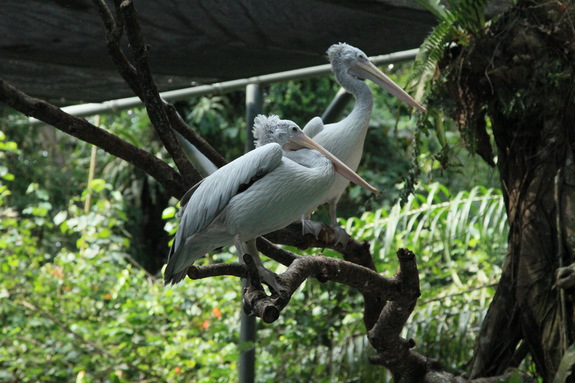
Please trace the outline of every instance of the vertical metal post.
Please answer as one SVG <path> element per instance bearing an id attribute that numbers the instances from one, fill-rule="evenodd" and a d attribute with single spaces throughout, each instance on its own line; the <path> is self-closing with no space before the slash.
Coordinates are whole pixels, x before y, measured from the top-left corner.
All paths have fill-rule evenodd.
<path id="1" fill-rule="evenodd" d="M 239 379 L 239 383 L 253 383 L 255 380 L 255 345 L 257 328 L 255 316 L 248 316 L 241 308 L 240 321 L 240 351 L 238 367 Z M 253 122 L 256 115 L 262 113 L 263 99 L 261 85 L 257 84 L 249 84 L 246 88 L 246 135 L 245 152 L 254 149 L 252 130 Z M 242 279 L 242 290 L 246 285 L 246 281 Z"/>

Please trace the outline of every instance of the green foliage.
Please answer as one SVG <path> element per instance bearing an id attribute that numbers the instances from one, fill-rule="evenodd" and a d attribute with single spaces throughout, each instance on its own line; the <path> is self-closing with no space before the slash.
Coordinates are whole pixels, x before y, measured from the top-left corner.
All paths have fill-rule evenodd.
<path id="1" fill-rule="evenodd" d="M 427 96 L 426 103 L 428 113 L 420 118 L 418 124 L 421 128 L 434 133 L 441 144 L 443 150 L 438 154 L 443 157 L 441 162 L 446 168 L 450 157 L 446 155 L 450 148 L 444 139 L 445 132 L 449 126 L 454 126 L 454 122 L 445 119 L 442 110 L 446 109 L 445 105 L 453 102 L 447 97 L 436 97 L 437 89 L 443 89 L 437 82 L 439 64 L 446 61 L 445 57 L 452 51 L 468 45 L 470 40 L 475 37 L 485 35 L 487 23 L 484 12 L 487 0 L 448 0 L 446 5 L 436 0 L 417 0 L 419 4 L 423 6 L 437 17 L 438 23 L 421 45 L 408 80 L 417 97 L 422 98 L 426 90 L 432 94 Z M 476 152 L 477 140 L 475 132 L 471 129 L 461 129 L 465 144 L 471 153 Z M 461 108 L 461 105 L 451 107 L 455 109 Z M 484 157 L 490 157 L 486 153 Z M 476 118 L 483 121 L 484 119 Z"/>
<path id="2" fill-rule="evenodd" d="M 218 96 L 208 96 L 196 97 L 186 102 L 177 103 L 177 106 L 180 112 L 186 119 L 192 128 L 195 130 L 205 139 L 229 161 L 233 160 L 243 154 L 246 137 L 245 106 L 245 96 L 242 91 Z"/>
<path id="3" fill-rule="evenodd" d="M 403 334 L 407 338 L 414 338 L 418 344 L 418 351 L 441 360 L 444 366 L 457 374 L 465 371 L 465 363 L 471 359 L 476 334 L 494 292 L 493 286 L 498 282 L 506 249 L 506 216 L 503 198 L 498 190 L 478 187 L 452 195 L 450 191 L 440 184 L 433 184 L 410 197 L 404 206 L 395 205 L 390 211 L 383 210 L 365 214 L 360 218 L 348 220 L 347 227 L 354 236 L 371 238 L 372 249 L 386 273 L 393 273 L 397 266 L 395 251 L 400 247 L 407 247 L 417 254 L 422 295 L 414 313 Z"/>
<path id="4" fill-rule="evenodd" d="M 91 382 L 102 381 L 125 382 L 146 380 L 157 381 L 195 381 L 200 382 L 227 381 L 235 373 L 237 356 L 235 325 L 238 319 L 239 282 L 234 280 L 220 280 L 217 294 L 208 280 L 165 289 L 161 283 L 135 264 L 127 264 L 129 243 L 123 230 L 122 196 L 103 181 L 97 179 L 92 186 L 94 204 L 88 214 L 78 207 L 77 201 L 72 201 L 67 210 L 58 212 L 51 223 L 47 218 L 51 207 L 27 206 L 25 214 L 0 215 L 0 246 L 3 257 L 0 287 L 0 321 L 2 325 L 0 341 L 0 381 L 70 381 Z M 67 235 L 78 238 L 74 248 L 61 247 L 56 253 L 48 252 L 37 232 L 40 225 L 54 225 Z M 8 189 L 2 184 L 0 195 L 0 211 L 4 211 Z"/>
<path id="5" fill-rule="evenodd" d="M 20 212 L 10 209 L 7 179 L 0 186 L 0 243 L 3 278 L 0 282 L 0 318 L 2 325 L 0 345 L 0 379 L 7 381 L 104 381 L 123 382 L 143 380 L 213 382 L 234 380 L 239 349 L 237 332 L 241 290 L 239 281 L 227 278 L 191 281 L 169 288 L 143 270 L 129 256 L 130 237 L 125 233 L 124 197 L 103 179 L 95 179 L 90 185 L 93 203 L 86 214 L 83 208 L 87 190 L 60 210 L 48 202 L 48 193 L 39 184 L 30 184 L 27 189 L 29 203 Z M 395 273 L 397 265 L 393 253 L 397 247 L 411 247 L 418 254 L 424 296 L 404 335 L 414 337 L 429 355 L 442 357 L 449 368 L 458 369 L 468 356 L 473 336 L 492 291 L 473 288 L 492 283 L 499 273 L 498 265 L 505 238 L 501 196 L 494 190 L 479 188 L 452 196 L 445 187 L 435 184 L 412 197 L 402 208 L 380 209 L 343 223 L 357 239 L 370 241 L 381 272 L 388 276 Z M 313 280 L 307 282 L 293 298 L 278 322 L 271 325 L 260 324 L 258 346 L 258 381 L 367 381 L 385 378 L 386 374 L 381 368 L 369 365 L 367 358 L 371 352 L 364 335 L 361 298 L 352 290 L 330 283 L 324 286 Z M 57 236 L 45 238 L 45 231 L 51 228 L 74 241 L 59 241 Z M 223 252 L 212 257 L 212 261 L 234 261 L 234 254 Z M 15 155 L 18 148 L 0 141 L 9 151 L 1 155 Z M 174 209 L 166 209 L 165 218 L 173 217 Z M 326 255 L 337 256 L 327 250 Z"/>
<path id="6" fill-rule="evenodd" d="M 423 77 L 428 77 L 435 69 L 436 64 L 442 58 L 450 43 L 455 42 L 463 44 L 473 35 L 483 35 L 486 24 L 484 10 L 487 0 L 447 0 L 448 6 L 445 6 L 437 0 L 417 0 L 418 3 L 423 6 L 437 17 L 439 23 L 421 45 L 420 50 L 414 64 L 414 70 L 410 77 L 410 82 Z"/>
<path id="7" fill-rule="evenodd" d="M 302 127 L 312 118 L 317 116 L 321 116 L 335 95 L 339 87 L 331 75 L 304 80 L 283 82 L 273 84 L 266 90 L 264 107 L 265 113 L 272 113 L 277 114 L 283 118 L 287 118 L 292 120 Z"/>
<path id="8" fill-rule="evenodd" d="M 415 338 L 418 351 L 441 360 L 448 369 L 457 373 L 464 372 L 473 350 L 476 334 L 494 292 L 493 286 L 499 279 L 506 246 L 506 216 L 502 196 L 498 190 L 479 187 L 452 195 L 450 191 L 440 184 L 433 184 L 426 188 L 422 188 L 403 206 L 396 205 L 391 209 L 382 208 L 341 222 L 355 239 L 369 241 L 379 270 L 383 275 L 391 276 L 397 272 L 398 263 L 395 253 L 398 248 L 405 247 L 412 249 L 418 258 L 422 296 L 402 336 Z M 262 381 L 390 381 L 391 377 L 382 368 L 369 365 L 368 358 L 373 352 L 366 339 L 362 313 L 362 298 L 353 290 L 331 283 L 323 285 L 310 279 L 294 297 L 278 321 L 271 325 L 261 325 L 258 335 L 262 349 L 258 363 L 258 376 L 267 377 Z M 325 256 L 339 257 L 332 250 L 323 250 Z M 309 255 L 317 254 L 317 250 L 304 252 Z M 281 362 L 285 360 L 290 360 L 289 365 Z"/>

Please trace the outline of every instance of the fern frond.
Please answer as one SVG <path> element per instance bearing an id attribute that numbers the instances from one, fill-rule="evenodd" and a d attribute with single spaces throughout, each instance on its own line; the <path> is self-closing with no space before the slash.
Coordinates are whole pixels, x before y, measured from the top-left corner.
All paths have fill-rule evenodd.
<path id="1" fill-rule="evenodd" d="M 413 85 L 424 81 L 420 81 L 430 76 L 434 71 L 437 63 L 442 58 L 449 43 L 457 41 L 461 42 L 466 40 L 461 37 L 468 35 L 482 34 L 485 27 L 485 16 L 484 9 L 488 0 L 447 0 L 449 8 L 444 6 L 437 0 L 417 0 L 419 4 L 423 6 L 437 17 L 440 22 L 439 23 L 421 45 L 420 50 L 415 60 L 413 70 L 408 79 L 408 84 Z"/>
<path id="2" fill-rule="evenodd" d="M 484 10 L 488 1 L 484 0 L 448 0 L 449 5 L 455 21 L 461 30 L 466 32 L 468 34 L 482 34 L 485 26 L 485 15 Z"/>
<path id="3" fill-rule="evenodd" d="M 408 83 L 411 84 L 418 82 L 422 78 L 426 77 L 434 72 L 437 62 L 442 58 L 448 43 L 453 40 L 457 33 L 457 28 L 452 21 L 448 21 L 446 20 L 439 23 L 422 44 L 415 60 L 413 70 L 408 78 Z"/>

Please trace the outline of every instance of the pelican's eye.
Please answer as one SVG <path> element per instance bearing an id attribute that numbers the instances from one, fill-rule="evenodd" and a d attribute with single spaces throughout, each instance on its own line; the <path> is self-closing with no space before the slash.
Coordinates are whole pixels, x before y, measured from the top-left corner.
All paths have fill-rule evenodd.
<path id="1" fill-rule="evenodd" d="M 296 133 L 298 132 L 298 128 L 294 126 L 293 125 L 290 129 L 292 133 Z"/>

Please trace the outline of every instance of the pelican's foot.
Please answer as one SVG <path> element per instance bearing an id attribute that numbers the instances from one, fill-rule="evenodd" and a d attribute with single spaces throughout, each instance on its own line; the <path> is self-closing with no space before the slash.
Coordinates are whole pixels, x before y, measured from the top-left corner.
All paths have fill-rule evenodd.
<path id="1" fill-rule="evenodd" d="M 331 227 L 333 230 L 335 234 L 336 242 L 335 240 L 335 245 L 341 245 L 342 247 L 346 247 L 350 237 L 348 233 L 345 230 L 345 229 L 338 225 L 332 225 Z"/>
<path id="2" fill-rule="evenodd" d="M 324 225 L 322 223 L 305 219 L 307 220 L 302 220 L 302 235 L 311 234 L 316 238 L 314 239 L 319 239 L 319 235 Z"/>
<path id="3" fill-rule="evenodd" d="M 258 271 L 260 278 L 261 282 L 266 284 L 272 291 L 272 293 L 279 293 L 284 290 L 285 290 L 278 275 L 272 271 L 268 269 L 263 266 L 258 267 Z"/>

